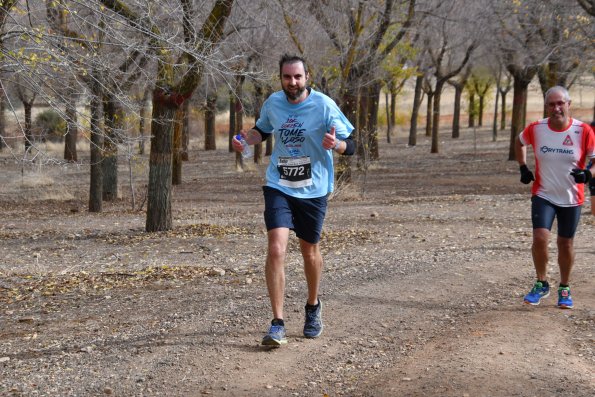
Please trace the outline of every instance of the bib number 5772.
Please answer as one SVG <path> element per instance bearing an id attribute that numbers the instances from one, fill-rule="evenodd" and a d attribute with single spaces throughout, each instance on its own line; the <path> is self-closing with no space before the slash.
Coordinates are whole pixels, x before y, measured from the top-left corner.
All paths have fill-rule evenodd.
<path id="1" fill-rule="evenodd" d="M 310 157 L 306 156 L 300 157 L 280 157 L 278 161 L 278 170 L 280 175 L 279 184 L 283 186 L 294 188 L 309 186 L 312 184 L 311 173 L 311 164 Z"/>

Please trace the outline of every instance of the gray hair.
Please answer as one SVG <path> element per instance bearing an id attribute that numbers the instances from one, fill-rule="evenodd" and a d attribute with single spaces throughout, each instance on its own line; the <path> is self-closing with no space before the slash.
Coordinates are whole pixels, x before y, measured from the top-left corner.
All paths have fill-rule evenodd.
<path id="1" fill-rule="evenodd" d="M 556 92 L 558 92 L 562 94 L 566 102 L 570 102 L 571 100 L 569 93 L 567 89 L 561 86 L 553 86 L 547 90 L 545 94 L 544 99 L 547 103 L 547 98 L 552 94 Z"/>

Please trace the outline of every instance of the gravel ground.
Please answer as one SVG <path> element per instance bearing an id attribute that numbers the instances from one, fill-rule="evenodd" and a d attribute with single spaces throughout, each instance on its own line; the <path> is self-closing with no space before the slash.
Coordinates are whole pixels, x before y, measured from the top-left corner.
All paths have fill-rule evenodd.
<path id="1" fill-rule="evenodd" d="M 469 130 L 459 140 L 443 139 L 440 154 L 429 155 L 429 141 L 420 136 L 417 147 L 407 148 L 401 136 L 394 145 L 382 145 L 380 161 L 355 174 L 353 184 L 341 186 L 331 200 L 321 245 L 325 262 L 321 294 L 325 331 L 316 341 L 302 338 L 305 284 L 297 240 L 292 236 L 287 261 L 286 320 L 289 344 L 276 350 L 258 345 L 271 317 L 263 272 L 266 238 L 262 218 L 261 186 L 265 165 L 250 165 L 244 173 L 236 170 L 233 156 L 223 149 L 213 152 L 193 151 L 184 168 L 184 183 L 174 188 L 174 231 L 144 234 L 144 212 L 132 210 L 126 162 L 121 161 L 122 200 L 106 204 L 102 214 L 87 213 L 88 166 L 39 166 L 24 170 L 2 152 L 0 247 L 0 395 L 15 396 L 481 396 L 595 396 L 595 251 L 593 244 L 595 221 L 587 202 L 576 241 L 576 262 L 572 281 L 575 310 L 558 310 L 553 295 L 538 307 L 523 306 L 522 299 L 535 278 L 530 255 L 529 187 L 519 183 L 516 163 L 507 161 L 508 137 L 492 142 L 490 132 L 481 130 L 476 142 Z M 550 277 L 557 284 L 556 246 L 552 243 Z M 146 176 L 135 170 L 135 186 L 141 187 Z"/>

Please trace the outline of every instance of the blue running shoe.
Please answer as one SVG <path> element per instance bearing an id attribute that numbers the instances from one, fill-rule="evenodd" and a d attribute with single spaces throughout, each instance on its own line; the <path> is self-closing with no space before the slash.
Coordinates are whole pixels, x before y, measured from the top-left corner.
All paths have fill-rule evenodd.
<path id="1" fill-rule="evenodd" d="M 276 320 L 273 320 L 269 329 L 268 333 L 263 337 L 262 341 L 262 345 L 269 346 L 277 346 L 277 347 L 282 345 L 287 344 L 286 333 L 284 325 L 278 324 Z"/>
<path id="2" fill-rule="evenodd" d="M 550 292 L 549 285 L 545 286 L 543 284 L 541 281 L 536 281 L 532 289 L 524 298 L 524 303 L 532 305 L 539 305 L 542 298 L 546 298 Z"/>
<path id="3" fill-rule="evenodd" d="M 323 325 L 321 316 L 322 306 L 320 299 L 318 299 L 318 306 L 311 306 L 307 304 L 305 307 L 305 322 L 304 326 L 303 333 L 306 338 L 316 338 L 321 335 L 323 329 Z"/>
<path id="4" fill-rule="evenodd" d="M 558 290 L 558 307 L 562 309 L 572 309 L 573 307 L 573 301 L 571 295 L 570 288 L 568 287 L 559 287 Z"/>

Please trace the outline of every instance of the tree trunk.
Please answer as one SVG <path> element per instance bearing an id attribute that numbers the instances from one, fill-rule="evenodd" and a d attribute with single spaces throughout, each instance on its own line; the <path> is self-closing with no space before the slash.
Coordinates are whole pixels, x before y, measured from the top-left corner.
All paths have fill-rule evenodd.
<path id="1" fill-rule="evenodd" d="M 391 103 L 390 110 L 390 130 L 391 136 L 394 131 L 396 126 L 396 113 L 397 93 L 394 87 L 393 87 L 390 94 L 390 105 Z"/>
<path id="2" fill-rule="evenodd" d="M 387 137 L 389 143 L 391 143 L 390 138 L 395 129 L 396 125 L 396 103 L 397 93 L 396 88 L 393 82 L 390 86 L 390 111 L 388 119 L 390 121 L 388 122 L 389 128 L 389 133 Z"/>
<path id="3" fill-rule="evenodd" d="M 390 106 L 389 102 L 390 100 L 389 93 L 385 91 L 385 109 L 387 124 L 387 128 L 386 132 L 387 138 L 387 143 L 390 144 L 391 142 L 391 130 L 392 128 L 390 116 Z"/>
<path id="4" fill-rule="evenodd" d="M 526 121 L 527 106 L 528 98 L 528 88 L 526 88 L 526 93 L 525 93 L 523 105 L 522 110 L 522 122 L 521 124 L 523 128 L 527 124 Z M 528 86 L 529 82 L 527 85 Z"/>
<path id="5" fill-rule="evenodd" d="M 256 122 L 260 116 L 260 110 L 262 106 L 263 102 L 263 89 L 262 84 L 257 81 L 254 81 L 254 103 L 253 107 L 254 111 L 254 118 Z M 254 162 L 258 164 L 263 164 L 263 146 L 262 142 L 254 146 Z"/>
<path id="6" fill-rule="evenodd" d="M 120 134 L 123 129 L 124 113 L 116 98 L 109 94 L 104 99 L 105 136 L 104 140 L 102 168 L 103 166 L 103 201 L 116 201 L 118 197 L 118 148 L 117 143 L 120 138 Z"/>
<path id="7" fill-rule="evenodd" d="M 352 85 L 350 87 L 344 90 L 341 95 L 341 109 L 343 113 L 355 128 L 355 140 L 358 147 L 362 138 L 362 134 L 359 128 L 357 117 L 358 96 L 356 90 Z M 340 182 L 350 183 L 352 178 L 351 161 L 352 156 L 339 156 L 335 170 L 336 181 L 342 181 Z"/>
<path id="8" fill-rule="evenodd" d="M 5 142 L 6 127 L 5 108 L 5 97 L 3 88 L 0 85 L 0 150 L 1 152 L 3 148 L 7 146 Z M 0 45 L 0 49 L 1 47 L 2 49 L 2 45 Z M 0 40 L 0 44 L 1 44 L 1 38 Z"/>
<path id="9" fill-rule="evenodd" d="M 216 150 L 216 133 L 215 129 L 216 119 L 216 109 L 217 95 L 215 91 L 210 91 L 207 93 L 204 116 L 205 128 L 205 135 L 204 150 L 207 151 L 212 150 Z"/>
<path id="10" fill-rule="evenodd" d="M 185 115 L 184 114 L 184 107 L 182 104 L 175 113 L 174 128 L 173 137 L 172 160 L 172 185 L 180 185 L 182 182 L 182 151 L 183 129 Z"/>
<path id="11" fill-rule="evenodd" d="M 436 81 L 436 88 L 434 93 L 433 104 L 433 113 L 432 132 L 432 136 L 431 153 L 439 153 L 439 137 L 440 115 L 440 106 L 442 90 L 446 80 L 440 79 Z"/>
<path id="12" fill-rule="evenodd" d="M 182 107 L 183 111 L 182 130 L 182 143 L 180 157 L 182 161 L 189 161 L 189 152 L 190 130 L 190 98 L 183 103 Z"/>
<path id="13" fill-rule="evenodd" d="M 236 104 L 236 98 L 233 91 L 230 91 L 229 96 L 229 123 L 228 146 L 228 150 L 231 154 L 233 152 L 233 148 L 231 143 L 233 136 L 237 134 L 235 130 L 236 126 L 236 110 L 235 112 Z"/>
<path id="14" fill-rule="evenodd" d="M 102 212 L 102 206 L 103 176 L 102 163 L 103 134 L 100 127 L 101 109 L 101 103 L 100 96 L 94 92 L 90 105 L 90 182 L 89 205 L 89 212 Z"/>
<path id="15" fill-rule="evenodd" d="M 508 160 L 515 160 L 515 140 L 517 136 L 524 128 L 524 115 L 526 100 L 527 98 L 528 86 L 531 80 L 526 79 L 514 76 L 513 93 L 513 103 L 510 140 Z"/>
<path id="16" fill-rule="evenodd" d="M 23 103 L 25 120 L 24 127 L 25 142 L 24 143 L 25 148 L 25 152 L 29 152 L 33 142 L 32 129 L 32 103 L 24 101 Z"/>
<path id="17" fill-rule="evenodd" d="M 243 85 L 245 81 L 245 75 L 241 75 L 236 77 L 236 89 L 235 114 L 235 129 L 236 133 L 243 129 Z M 236 152 L 236 166 L 240 169 L 245 169 L 244 159 L 240 153 Z"/>
<path id="18" fill-rule="evenodd" d="M 422 98 L 423 75 L 418 75 L 416 79 L 412 112 L 410 122 L 410 127 L 408 145 L 411 146 L 416 146 L 417 128 L 417 124 L 419 115 L 419 111 L 421 106 Z"/>
<path id="19" fill-rule="evenodd" d="M 478 126 L 481 127 L 483 126 L 483 115 L 484 111 L 485 95 L 479 95 L 479 103 L 478 122 Z"/>
<path id="20" fill-rule="evenodd" d="M 145 129 L 146 121 L 148 118 L 148 100 L 150 92 L 152 92 L 147 87 L 144 91 L 142 100 L 141 101 L 140 109 L 139 132 L 140 137 L 139 142 L 139 154 L 144 156 L 145 152 Z"/>
<path id="21" fill-rule="evenodd" d="M 506 126 L 506 101 L 507 91 L 501 91 L 501 97 L 502 101 L 501 106 L 501 113 L 500 126 L 500 130 L 505 130 Z"/>
<path id="22" fill-rule="evenodd" d="M 68 162 L 78 162 L 78 157 L 76 145 L 78 136 L 78 124 L 76 104 L 76 100 L 73 95 L 69 95 L 65 108 L 66 122 L 66 132 L 64 142 L 64 160 Z"/>
<path id="23" fill-rule="evenodd" d="M 475 127 L 475 118 L 476 114 L 475 107 L 475 95 L 476 94 L 472 93 L 469 95 L 468 114 L 468 127 L 471 128 Z"/>
<path id="24" fill-rule="evenodd" d="M 456 139 L 460 137 L 460 124 L 461 102 L 462 94 L 464 85 L 460 84 L 454 84 L 455 89 L 454 106 L 453 118 L 452 127 L 452 138 Z"/>
<path id="25" fill-rule="evenodd" d="M 242 103 L 243 92 L 244 86 L 244 78 L 243 76 L 239 78 L 237 87 L 236 88 L 236 94 L 237 96 L 235 106 L 236 122 L 235 126 L 234 131 L 238 132 L 244 128 L 244 106 Z M 236 166 L 244 170 L 244 159 L 241 153 L 236 153 Z"/>
<path id="26" fill-rule="evenodd" d="M 370 145 L 370 160 L 378 160 L 379 158 L 378 120 L 379 104 L 381 90 L 381 85 L 379 81 L 374 81 L 368 88 L 368 105 L 366 110 L 367 116 L 367 129 L 369 136 L 368 140 Z"/>
<path id="27" fill-rule="evenodd" d="M 371 144 L 370 139 L 371 135 L 368 129 L 368 106 L 369 96 L 368 87 L 361 87 L 359 91 L 358 113 L 359 137 L 357 141 L 357 152 L 358 156 L 357 160 L 359 168 L 363 168 L 371 157 Z"/>
<path id="28" fill-rule="evenodd" d="M 171 230 L 172 226 L 171 196 L 172 192 L 173 137 L 175 125 L 175 118 L 178 107 L 171 103 L 162 100 L 163 93 L 158 87 L 153 93 L 153 108 L 151 128 L 152 133 L 149 166 L 149 174 L 147 204 L 146 232 Z"/>
<path id="29" fill-rule="evenodd" d="M 432 133 L 432 118 L 434 102 L 434 92 L 428 92 L 427 95 L 426 119 L 426 135 L 427 137 L 431 137 Z"/>
<path id="30" fill-rule="evenodd" d="M 498 127 L 498 112 L 499 98 L 500 80 L 500 76 L 498 76 L 496 89 L 495 102 L 493 119 L 492 130 L 492 141 L 495 142 L 497 141 Z"/>

